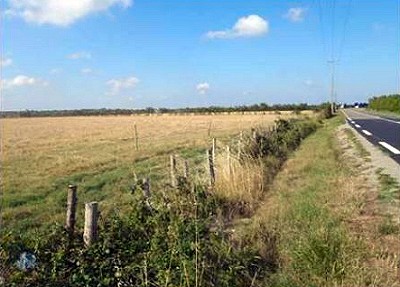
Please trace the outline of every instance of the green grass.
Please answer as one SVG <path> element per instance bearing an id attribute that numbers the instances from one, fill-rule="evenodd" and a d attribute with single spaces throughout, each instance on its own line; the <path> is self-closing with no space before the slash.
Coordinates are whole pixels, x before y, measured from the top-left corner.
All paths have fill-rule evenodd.
<path id="1" fill-rule="evenodd" d="M 378 228 L 378 232 L 382 235 L 386 235 L 399 234 L 400 229 L 399 225 L 394 223 L 392 218 L 390 217 L 392 216 L 386 216 L 379 225 Z"/>
<path id="2" fill-rule="evenodd" d="M 380 169 L 379 168 L 376 172 L 377 176 L 378 174 L 378 179 L 380 183 L 380 192 L 378 197 L 383 201 L 388 202 L 392 202 L 400 199 L 400 188 L 399 184 L 394 178 L 389 175 L 382 172 L 384 170 Z"/>
<path id="3" fill-rule="evenodd" d="M 366 269 L 364 263 L 373 255 L 369 253 L 366 243 L 361 236 L 353 234 L 345 222 L 353 215 L 356 198 L 351 189 L 346 189 L 353 173 L 342 159 L 340 148 L 335 137 L 338 126 L 343 122 L 339 117 L 327 121 L 325 126 L 304 141 L 301 147 L 292 157 L 285 167 L 284 171 L 279 174 L 271 188 L 273 192 L 264 204 L 264 208 L 259 209 L 257 223 L 253 228 L 265 226 L 266 230 L 272 230 L 278 239 L 277 249 L 281 260 L 280 269 L 265 282 L 265 286 L 364 286 L 368 286 L 372 280 L 378 281 L 383 280 L 373 269 Z"/>
<path id="4" fill-rule="evenodd" d="M 347 128 L 344 131 L 347 136 L 351 141 L 353 143 L 356 150 L 359 156 L 363 158 L 363 159 L 367 161 L 371 161 L 370 156 L 370 154 L 359 141 L 356 137 L 353 131 Z"/>
<path id="5" fill-rule="evenodd" d="M 136 180 L 146 177 L 150 177 L 151 185 L 153 190 L 161 189 L 169 177 L 168 171 L 169 157 L 171 153 L 180 154 L 180 158 L 185 158 L 189 159 L 192 174 L 197 174 L 202 172 L 204 157 L 204 149 L 198 148 L 181 148 L 159 152 L 156 156 L 140 158 L 131 163 L 124 162 L 112 167 L 99 167 L 86 171 L 75 172 L 70 175 L 50 179 L 39 186 L 34 185 L 24 189 L 22 195 L 17 186 L 7 191 L 7 195 L 2 201 L 3 212 L 2 217 L 4 221 L 3 231 L 11 230 L 24 233 L 27 237 L 38 228 L 45 229 L 56 222 L 64 222 L 67 188 L 68 184 L 76 184 L 78 188 L 78 206 L 77 225 L 82 226 L 84 217 L 83 212 L 85 202 L 94 201 L 99 201 L 104 214 L 115 208 L 122 210 L 128 208 L 131 201 L 130 196 L 130 188 Z"/>

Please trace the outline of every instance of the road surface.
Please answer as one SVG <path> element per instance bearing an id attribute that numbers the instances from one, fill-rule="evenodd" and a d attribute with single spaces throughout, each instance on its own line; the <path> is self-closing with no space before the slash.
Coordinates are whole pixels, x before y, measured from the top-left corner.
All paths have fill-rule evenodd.
<path id="1" fill-rule="evenodd" d="M 372 143 L 380 147 L 386 151 L 399 165 L 400 163 L 400 121 L 377 116 L 373 115 L 354 109 L 346 109 L 342 110 L 346 116 L 348 123 L 352 126 L 362 135 Z"/>

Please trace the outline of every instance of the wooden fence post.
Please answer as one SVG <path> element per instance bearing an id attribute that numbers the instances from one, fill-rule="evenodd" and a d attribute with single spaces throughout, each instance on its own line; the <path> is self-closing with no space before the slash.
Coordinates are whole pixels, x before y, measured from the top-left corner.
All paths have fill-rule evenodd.
<path id="1" fill-rule="evenodd" d="M 226 150 L 227 154 L 226 153 L 227 159 L 228 174 L 230 177 L 231 173 L 231 160 L 230 147 L 228 146 L 226 146 Z"/>
<path id="2" fill-rule="evenodd" d="M 216 138 L 213 138 L 212 141 L 212 159 L 215 164 L 216 158 L 216 147 L 217 149 L 216 144 Z"/>
<path id="3" fill-rule="evenodd" d="M 188 160 L 185 160 L 184 163 L 184 178 L 187 179 L 189 178 L 190 173 L 189 168 L 189 164 Z"/>
<path id="4" fill-rule="evenodd" d="M 257 140 L 258 134 L 255 128 L 254 130 L 253 128 L 252 132 L 252 136 L 253 140 Z"/>
<path id="5" fill-rule="evenodd" d="M 210 121 L 208 131 L 208 137 L 210 137 L 211 136 L 212 122 L 213 121 Z"/>
<path id="6" fill-rule="evenodd" d="M 238 158 L 240 159 L 242 152 L 243 135 L 243 131 L 241 131 L 239 136 L 238 145 Z"/>
<path id="7" fill-rule="evenodd" d="M 177 184 L 176 179 L 176 156 L 174 155 L 170 155 L 170 169 L 171 185 L 174 187 L 176 187 Z"/>
<path id="8" fill-rule="evenodd" d="M 83 237 L 85 245 L 89 246 L 96 240 L 97 234 L 97 230 L 98 208 L 98 203 L 96 202 L 85 203 L 85 216 L 84 233 Z"/>
<path id="9" fill-rule="evenodd" d="M 66 229 L 71 235 L 74 231 L 74 229 L 76 221 L 76 215 L 77 195 L 77 186 L 75 185 L 70 184 L 68 187 L 67 204 L 66 225 Z"/>
<path id="10" fill-rule="evenodd" d="M 208 166 L 209 172 L 209 180 L 210 186 L 214 186 L 215 180 L 215 176 L 214 163 L 212 155 L 212 149 L 207 149 L 206 153 Z"/>
<path id="11" fill-rule="evenodd" d="M 150 188 L 150 182 L 149 178 L 143 178 L 142 183 L 142 187 L 143 197 L 144 195 L 145 199 L 147 199 L 151 197 Z"/>
<path id="12" fill-rule="evenodd" d="M 139 141 L 137 127 L 136 122 L 134 125 L 135 141 L 135 146 L 136 150 L 139 150 L 139 144 L 138 139 Z"/>
<path id="13" fill-rule="evenodd" d="M 147 176 L 147 178 L 143 178 L 142 183 L 142 189 L 143 195 L 145 199 L 144 203 L 147 209 L 148 209 L 151 213 L 153 209 L 150 203 L 151 192 L 150 189 L 150 180 Z"/>

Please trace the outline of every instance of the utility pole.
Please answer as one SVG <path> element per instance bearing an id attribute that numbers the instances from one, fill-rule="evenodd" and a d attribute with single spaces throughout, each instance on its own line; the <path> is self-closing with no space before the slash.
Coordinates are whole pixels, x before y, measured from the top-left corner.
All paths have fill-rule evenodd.
<path id="1" fill-rule="evenodd" d="M 331 91 L 330 95 L 331 109 L 332 114 L 334 114 L 336 112 L 335 101 L 335 69 L 336 61 L 332 58 L 329 62 L 328 60 L 328 64 L 330 64 L 331 68 Z"/>

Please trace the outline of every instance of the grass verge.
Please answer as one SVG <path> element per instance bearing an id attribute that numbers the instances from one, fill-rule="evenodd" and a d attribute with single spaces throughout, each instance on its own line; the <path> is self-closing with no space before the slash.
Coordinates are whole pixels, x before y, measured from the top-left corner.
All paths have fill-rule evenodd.
<path id="1" fill-rule="evenodd" d="M 387 276 L 394 271 L 389 265 L 376 268 L 368 263 L 374 256 L 370 250 L 363 234 L 358 234 L 352 231 L 348 223 L 357 212 L 356 207 L 359 200 L 353 187 L 352 173 L 349 166 L 342 160 L 340 148 L 335 137 L 337 127 L 342 123 L 340 118 L 328 120 L 326 125 L 304 141 L 300 148 L 286 164 L 283 171 L 279 173 L 271 188 L 272 192 L 265 201 L 251 224 L 242 224 L 240 232 L 242 238 L 252 238 L 254 245 L 263 245 L 262 238 L 258 234 L 271 232 L 277 237 L 277 251 L 279 255 L 279 270 L 265 280 L 265 286 L 394 286 L 396 282 L 393 276 Z M 393 232 L 392 228 L 385 228 L 384 232 Z"/>

